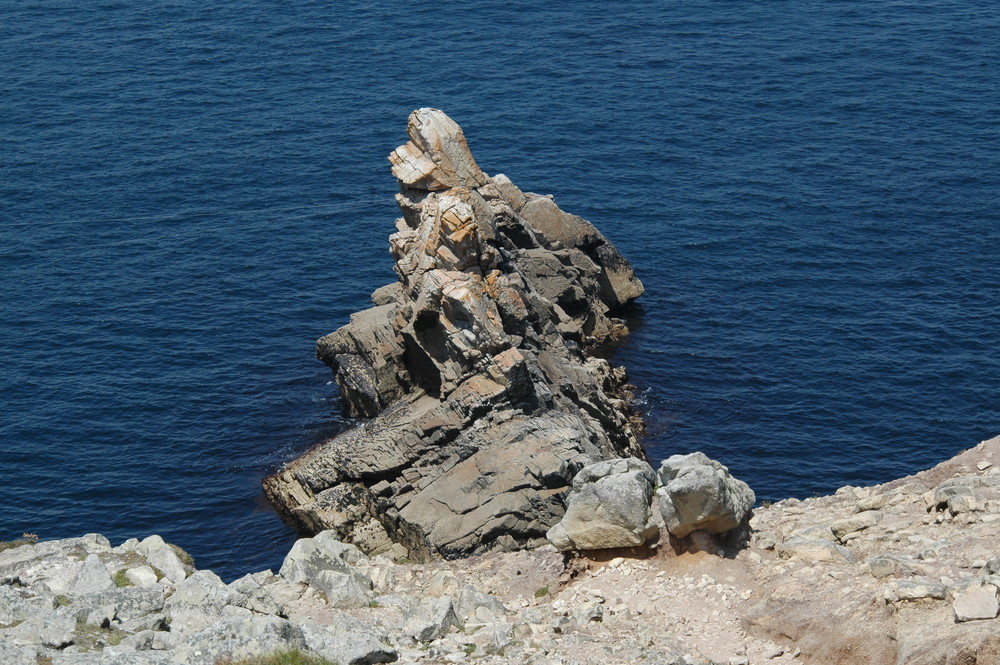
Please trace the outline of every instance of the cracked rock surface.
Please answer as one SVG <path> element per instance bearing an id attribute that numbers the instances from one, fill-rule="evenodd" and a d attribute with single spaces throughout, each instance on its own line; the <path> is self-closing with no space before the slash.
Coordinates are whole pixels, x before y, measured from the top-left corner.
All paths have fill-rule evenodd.
<path id="1" fill-rule="evenodd" d="M 616 248 L 590 222 L 561 211 L 551 198 L 523 192 L 501 174 L 490 177 L 478 167 L 457 124 L 438 109 L 418 109 L 409 117 L 409 141 L 388 157 L 401 188 L 396 197 L 402 213 L 388 242 L 399 281 L 375 290 L 372 308 L 354 314 L 348 324 L 318 341 L 317 356 L 332 368 L 348 410 L 368 421 L 311 450 L 265 481 L 266 495 L 299 530 L 314 533 L 327 529 L 366 552 L 420 561 L 536 546 L 565 512 L 565 495 L 575 474 L 586 465 L 608 459 L 645 456 L 636 436 L 639 422 L 629 405 L 625 371 L 588 352 L 627 333 L 623 313 L 644 289 Z"/>

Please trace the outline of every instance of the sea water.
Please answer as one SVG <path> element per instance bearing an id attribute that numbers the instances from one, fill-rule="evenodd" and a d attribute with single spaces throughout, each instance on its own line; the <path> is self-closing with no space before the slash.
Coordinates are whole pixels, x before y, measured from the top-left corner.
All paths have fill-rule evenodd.
<path id="1" fill-rule="evenodd" d="M 699 449 L 724 462 L 765 500 L 829 492 L 844 484 L 878 483 L 931 465 L 1000 431 L 1000 249 L 1000 60 L 995 56 L 1000 17 L 993 2 L 730 1 L 533 3 L 529 2 L 173 2 L 6 2 L 0 10 L 0 539 L 31 531 L 47 539 L 100 531 L 116 541 L 157 532 L 227 578 L 277 565 L 295 537 L 261 498 L 260 477 L 348 425 L 328 370 L 313 358 L 313 340 L 345 323 L 375 288 L 394 279 L 386 242 L 396 215 L 386 153 L 405 140 L 406 115 L 417 106 L 440 107 L 460 123 L 481 166 L 592 221 L 621 249 L 647 287 L 635 330 L 612 359 L 628 367 L 648 423 L 647 448 L 654 459 Z"/>

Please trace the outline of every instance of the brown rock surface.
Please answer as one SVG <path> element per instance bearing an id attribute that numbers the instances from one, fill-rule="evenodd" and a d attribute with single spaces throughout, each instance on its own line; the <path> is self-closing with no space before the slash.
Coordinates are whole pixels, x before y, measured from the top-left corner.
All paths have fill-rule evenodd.
<path id="1" fill-rule="evenodd" d="M 330 528 L 365 551 L 423 560 L 438 555 L 453 557 L 537 545 L 565 510 L 563 496 L 576 472 L 589 463 L 616 457 L 645 457 L 632 426 L 636 421 L 628 404 L 625 372 L 583 352 L 628 332 L 619 312 L 642 293 L 642 285 L 618 251 L 587 221 L 561 211 L 551 198 L 522 192 L 504 176 L 489 177 L 479 169 L 457 124 L 439 110 L 419 109 L 409 116 L 409 141 L 388 157 L 401 188 L 396 198 L 403 213 L 389 242 L 399 281 L 373 293 L 375 307 L 353 315 L 349 324 L 319 340 L 316 355 L 332 368 L 349 411 L 372 420 L 314 448 L 265 481 L 267 497 L 297 526 L 308 533 Z"/>

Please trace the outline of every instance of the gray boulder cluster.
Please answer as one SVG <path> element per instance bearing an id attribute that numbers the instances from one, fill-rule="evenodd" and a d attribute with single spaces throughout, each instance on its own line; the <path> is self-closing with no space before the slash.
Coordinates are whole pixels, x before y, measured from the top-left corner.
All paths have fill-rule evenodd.
<path id="1" fill-rule="evenodd" d="M 631 410 L 625 371 L 587 352 L 628 333 L 623 314 L 644 288 L 618 250 L 589 222 L 560 210 L 551 197 L 522 192 L 504 175 L 487 176 L 475 162 L 460 127 L 440 110 L 418 109 L 409 118 L 407 142 L 388 157 L 401 190 L 396 198 L 402 213 L 388 242 L 399 280 L 372 293 L 373 307 L 354 314 L 348 324 L 318 341 L 317 356 L 332 368 L 349 412 L 370 420 L 311 450 L 265 481 L 266 496 L 296 527 L 311 534 L 329 528 L 367 553 L 424 561 L 436 556 L 450 558 L 538 545 L 565 510 L 564 495 L 577 471 L 594 462 L 624 457 L 645 457 L 637 438 L 638 419 Z"/>
<path id="2" fill-rule="evenodd" d="M 400 596 L 402 568 L 384 557 L 373 561 L 352 545 L 340 543 L 330 531 L 296 542 L 277 575 L 269 571 L 249 574 L 227 585 L 211 570 L 196 570 L 186 554 L 154 535 L 140 542 L 134 539 L 114 547 L 101 535 L 38 543 L 26 542 L 0 553 L 0 662 L 8 665 L 212 665 L 295 649 L 344 665 L 394 662 L 406 651 L 421 651 L 423 645 L 461 628 L 463 644 L 477 645 L 485 654 L 511 641 L 514 618 L 497 598 L 471 587 L 430 589 L 430 594 Z M 357 610 L 384 607 L 375 620 L 358 619 Z"/>
<path id="3" fill-rule="evenodd" d="M 726 467 L 697 451 L 687 455 L 674 455 L 664 461 L 656 474 L 647 462 L 635 458 L 603 461 L 586 467 L 577 474 L 567 499 L 568 507 L 564 518 L 547 533 L 548 540 L 561 551 L 604 549 L 639 546 L 650 542 L 660 534 L 660 525 L 677 538 L 693 537 L 706 545 L 714 541 L 710 537 L 722 535 L 747 525 L 755 499 L 754 493 L 747 484 L 733 477 Z"/>

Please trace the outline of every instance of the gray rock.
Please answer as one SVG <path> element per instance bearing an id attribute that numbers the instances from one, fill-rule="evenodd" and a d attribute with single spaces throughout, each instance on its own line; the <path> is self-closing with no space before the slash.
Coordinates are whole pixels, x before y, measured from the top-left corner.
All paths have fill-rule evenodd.
<path id="1" fill-rule="evenodd" d="M 339 540 L 355 544 L 371 555 L 385 553 L 421 561 L 437 555 L 452 557 L 538 545 L 564 514 L 564 491 L 580 468 L 604 459 L 644 456 L 633 430 L 624 372 L 583 352 L 628 332 L 617 311 L 642 294 L 642 285 L 615 247 L 588 222 L 561 211 L 551 198 L 521 192 L 505 177 L 488 178 L 476 165 L 458 125 L 438 110 L 420 109 L 409 117 L 409 141 L 389 158 L 402 190 L 397 197 L 402 214 L 389 241 L 399 285 L 375 292 L 375 307 L 353 315 L 349 324 L 318 341 L 317 356 L 331 367 L 349 411 L 372 420 L 318 446 L 264 482 L 267 495 L 294 524 L 310 533 L 335 528 Z"/>
<path id="2" fill-rule="evenodd" d="M 336 531 L 326 530 L 311 538 L 304 538 L 297 540 L 285 558 L 279 573 L 286 580 L 297 583 L 311 583 L 321 571 L 331 571 L 349 574 L 355 572 L 353 566 L 368 558 L 357 547 L 338 541 Z"/>
<path id="3" fill-rule="evenodd" d="M 112 622 L 116 617 L 116 610 L 114 604 L 106 604 L 89 613 L 85 621 L 88 624 L 94 625 L 103 628 L 109 628 Z"/>
<path id="4" fill-rule="evenodd" d="M 30 617 L 21 623 L 6 631 L 6 638 L 16 645 L 39 645 L 53 649 L 59 649 L 64 648 L 73 643 L 76 626 L 76 620 L 70 616 L 53 612 L 49 612 Z"/>
<path id="5" fill-rule="evenodd" d="M 459 619 L 464 622 L 480 608 L 487 608 L 495 615 L 499 617 L 503 616 L 509 611 L 504 605 L 500 599 L 493 595 L 483 593 L 471 586 L 465 586 L 460 593 L 455 608 L 456 614 Z"/>
<path id="6" fill-rule="evenodd" d="M 145 588 L 131 587 L 124 587 L 76 598 L 65 610 L 77 620 L 84 621 L 90 613 L 104 606 L 111 605 L 115 608 L 115 614 L 120 621 L 128 621 L 161 611 L 164 606 L 164 590 L 160 587 Z"/>
<path id="7" fill-rule="evenodd" d="M 942 584 L 932 582 L 903 580 L 895 583 L 890 587 L 890 592 L 896 599 L 904 601 L 922 600 L 925 599 L 944 600 L 947 596 L 947 588 Z"/>
<path id="8" fill-rule="evenodd" d="M 849 539 L 851 535 L 869 528 L 876 525 L 881 517 L 881 513 L 877 511 L 872 510 L 858 513 L 836 521 L 830 527 L 834 535 L 842 542 Z"/>
<path id="9" fill-rule="evenodd" d="M 646 462 L 632 458 L 599 462 L 583 468 L 574 478 L 573 487 L 567 497 L 567 510 L 562 520 L 547 533 L 547 537 L 559 550 L 616 548 L 641 545 L 658 533 L 658 528 L 651 521 L 650 504 L 656 475 Z"/>
<path id="10" fill-rule="evenodd" d="M 421 642 L 428 642 L 442 637 L 450 627 L 460 625 L 451 599 L 447 597 L 424 599 L 405 613 L 404 618 L 405 623 L 403 631 L 405 635 L 412 637 Z"/>
<path id="11" fill-rule="evenodd" d="M 398 653 L 388 645 L 388 638 L 373 626 L 344 614 L 335 614 L 328 622 L 322 625 L 308 619 L 298 622 L 306 643 L 309 649 L 321 656 L 341 665 L 364 665 L 394 662 L 398 659 Z"/>
<path id="12" fill-rule="evenodd" d="M 787 558 L 795 557 L 811 563 L 827 561 L 828 562 L 855 563 L 855 556 L 846 548 L 826 540 L 801 537 L 794 537 L 776 546 L 777 551 L 780 556 Z"/>
<path id="13" fill-rule="evenodd" d="M 140 587 L 149 587 L 157 584 L 157 577 L 153 569 L 147 565 L 126 569 L 125 576 L 128 581 L 135 586 Z"/>
<path id="14" fill-rule="evenodd" d="M 870 571 L 874 578 L 883 578 L 892 575 L 904 574 L 909 572 L 913 569 L 905 558 L 889 555 L 877 555 L 868 559 L 867 563 Z"/>
<path id="15" fill-rule="evenodd" d="M 56 652 L 52 654 L 52 665 L 177 665 L 176 661 L 172 660 L 171 654 L 145 651 L 140 653 L 111 650 L 106 650 L 98 652 L 84 652 L 76 653 Z"/>
<path id="16" fill-rule="evenodd" d="M 253 574 L 249 574 L 229 584 L 230 596 L 230 603 L 237 606 L 246 608 L 257 613 L 277 615 L 281 613 L 281 607 L 271 594 L 258 580 Z"/>
<path id="17" fill-rule="evenodd" d="M 182 642 L 173 649 L 171 656 L 173 662 L 186 665 L 214 665 L 221 659 L 241 660 L 280 650 L 306 648 L 306 641 L 300 628 L 287 620 L 271 616 L 252 616 L 244 618 L 227 618 L 216 621 L 196 633 L 185 635 Z"/>
<path id="18" fill-rule="evenodd" d="M 119 645 L 126 651 L 146 651 L 152 649 L 156 633 L 152 630 L 142 630 L 132 634 L 127 637 L 123 638 Z"/>
<path id="19" fill-rule="evenodd" d="M 346 609 L 366 607 L 374 602 L 375 595 L 372 589 L 371 580 L 353 571 L 347 573 L 325 570 L 318 573 L 311 582 L 311 586 L 322 591 L 330 607 Z"/>
<path id="20" fill-rule="evenodd" d="M 107 591 L 115 588 L 115 583 L 105 564 L 94 554 L 90 554 L 85 559 L 81 568 L 68 590 L 71 595 L 76 596 Z"/>
<path id="21" fill-rule="evenodd" d="M 725 533 L 743 524 L 749 517 L 755 498 L 753 491 L 743 482 L 732 477 L 727 468 L 699 452 L 686 455 L 674 455 L 663 462 L 659 471 L 661 487 L 656 491 L 660 511 L 667 529 L 677 537 L 684 537 L 696 529 L 715 534 Z"/>
<path id="22" fill-rule="evenodd" d="M 953 602 L 953 608 L 956 622 L 963 622 L 977 620 L 995 619 L 1000 611 L 1000 604 L 997 600 L 996 588 L 990 586 L 984 586 L 961 593 Z"/>
<path id="23" fill-rule="evenodd" d="M 7 665 L 38 665 L 38 660 L 36 657 L 36 650 L 33 648 L 16 645 L 0 639 L 0 663 Z"/>
<path id="24" fill-rule="evenodd" d="M 164 611 L 168 618 L 171 631 L 179 633 L 193 633 L 204 630 L 218 621 L 233 595 L 219 577 L 209 570 L 200 570 L 181 582 L 164 604 Z"/>
<path id="25" fill-rule="evenodd" d="M 483 626 L 475 631 L 468 637 L 462 640 L 468 644 L 475 645 L 474 655 L 484 654 L 489 655 L 500 653 L 513 642 L 513 629 L 510 623 L 504 622 L 498 622 Z"/>
<path id="26" fill-rule="evenodd" d="M 0 584 L 0 625 L 10 625 L 24 620 L 33 615 L 39 613 L 39 608 L 27 600 L 16 590 L 12 587 L 4 584 Z"/>
<path id="27" fill-rule="evenodd" d="M 149 564 L 163 573 L 166 578 L 175 584 L 181 583 L 187 576 L 187 570 L 174 550 L 157 534 L 146 538 L 136 546 L 136 551 L 145 556 Z"/>

